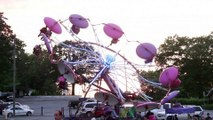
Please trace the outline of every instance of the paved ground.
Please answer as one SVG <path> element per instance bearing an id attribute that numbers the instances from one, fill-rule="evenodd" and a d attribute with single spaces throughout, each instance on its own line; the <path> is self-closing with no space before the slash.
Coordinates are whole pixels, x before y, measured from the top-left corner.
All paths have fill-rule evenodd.
<path id="1" fill-rule="evenodd" d="M 53 115 L 56 110 L 64 110 L 64 114 L 66 118 L 67 117 L 69 116 L 69 110 L 67 106 L 68 105 L 68 101 L 72 99 L 78 99 L 78 97 L 72 96 L 26 96 L 23 98 L 18 98 L 17 101 L 23 104 L 29 105 L 34 111 L 34 115 L 30 116 L 17 116 L 12 118 L 6 119 L 8 120 L 54 120 L 54 116 Z M 210 111 L 206 110 L 205 111 L 205 117 L 207 113 L 210 113 L 212 117 L 213 115 L 213 110 Z M 5 120 L 5 118 L 2 116 L 0 116 L 0 120 Z M 72 110 L 72 113 L 75 113 L 76 110 Z M 41 109 L 43 106 L 43 114 L 42 116 L 42 111 Z"/>
<path id="2" fill-rule="evenodd" d="M 19 98 L 15 101 L 21 102 L 20 103 L 28 105 L 34 110 L 34 114 L 31 116 L 17 116 L 13 118 L 7 119 L 10 120 L 53 120 L 54 118 L 54 112 L 57 110 L 64 110 L 64 114 L 66 118 L 67 117 L 69 116 L 69 110 L 67 106 L 70 99 L 77 99 L 77 97 L 73 96 L 35 96 L 37 97 L 31 96 L 26 96 L 23 98 Z M 2 116 L 0 116 L 0 120 L 2 120 L 5 118 Z M 76 110 L 72 110 L 73 114 L 75 111 Z M 42 113 L 42 109 L 43 107 L 43 111 Z"/>

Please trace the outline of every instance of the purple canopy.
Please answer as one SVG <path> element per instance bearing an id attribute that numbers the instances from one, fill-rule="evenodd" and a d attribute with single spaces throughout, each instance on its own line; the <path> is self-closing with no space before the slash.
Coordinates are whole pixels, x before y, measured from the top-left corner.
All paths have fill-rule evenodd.
<path id="1" fill-rule="evenodd" d="M 173 67 L 166 68 L 165 70 L 161 72 L 160 77 L 159 79 L 161 83 L 165 86 L 169 86 L 171 82 L 177 79 L 178 77 L 179 71 L 178 73 L 178 68 L 173 66 Z"/>
<path id="2" fill-rule="evenodd" d="M 87 28 L 89 24 L 88 23 L 87 19 L 80 15 L 76 14 L 72 14 L 71 16 L 70 14 L 69 20 L 72 24 L 80 28 Z"/>
<path id="3" fill-rule="evenodd" d="M 58 22 L 54 19 L 49 17 L 45 17 L 44 20 L 45 25 L 52 31 L 57 34 L 61 34 L 62 30 Z"/>
<path id="4" fill-rule="evenodd" d="M 169 93 L 169 94 L 164 97 L 161 101 L 161 104 L 164 104 L 172 99 L 178 95 L 180 91 L 178 90 L 176 90 Z"/>
<path id="5" fill-rule="evenodd" d="M 178 108 L 174 107 L 176 108 L 172 108 L 166 109 L 166 114 L 181 114 L 190 113 L 194 113 L 195 109 L 190 107 L 184 108 L 176 107 Z"/>
<path id="6" fill-rule="evenodd" d="M 135 103 L 136 109 L 138 111 L 143 112 L 151 110 L 159 107 L 160 104 L 155 102 L 137 102 L 139 103 Z"/>
<path id="7" fill-rule="evenodd" d="M 139 57 L 147 60 L 152 61 L 153 57 L 157 54 L 157 50 L 155 46 L 153 44 L 149 43 L 142 43 L 138 45 L 136 49 L 136 53 Z"/>
<path id="8" fill-rule="evenodd" d="M 107 23 L 109 24 L 105 24 L 103 29 L 106 35 L 114 39 L 118 40 L 124 33 L 121 28 L 117 25 L 112 23 Z"/>

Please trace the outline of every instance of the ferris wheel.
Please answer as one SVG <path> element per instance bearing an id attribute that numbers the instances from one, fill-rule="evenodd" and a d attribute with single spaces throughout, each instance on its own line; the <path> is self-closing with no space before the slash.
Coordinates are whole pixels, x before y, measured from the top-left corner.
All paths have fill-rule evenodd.
<path id="1" fill-rule="evenodd" d="M 178 69 L 175 67 L 171 67 L 164 70 L 161 74 L 159 83 L 149 80 L 143 77 L 140 73 L 141 69 L 145 66 L 136 64 L 131 60 L 127 56 L 128 51 L 132 50 L 127 47 L 123 47 L 123 45 L 132 45 L 132 43 L 137 44 L 133 51 L 137 57 L 143 59 L 147 63 L 151 62 L 157 53 L 157 50 L 153 44 L 149 43 L 141 43 L 137 41 L 130 41 L 126 39 L 125 32 L 121 28 L 121 27 L 113 23 L 109 23 L 93 24 L 89 19 L 82 16 L 78 14 L 71 14 L 67 19 L 63 20 L 56 20 L 50 17 L 45 17 L 44 22 L 46 26 L 41 29 L 39 35 L 44 43 L 46 47 L 49 54 L 50 62 L 53 64 L 57 64 L 59 71 L 61 75 L 59 81 L 63 82 L 66 81 L 70 83 L 82 84 L 87 85 L 86 90 L 84 97 L 86 97 L 88 92 L 91 90 L 91 87 L 97 87 L 96 92 L 94 96 L 97 100 L 103 102 L 113 105 L 120 103 L 123 103 L 128 100 L 131 100 L 127 93 L 134 93 L 134 95 L 141 97 L 145 101 L 150 102 L 152 97 L 151 96 L 147 96 L 141 87 L 145 83 L 159 89 L 166 90 L 167 94 L 165 99 L 162 99 L 162 104 L 169 100 L 168 96 L 172 88 L 177 88 L 181 82 L 178 78 Z M 85 32 L 88 28 L 94 36 L 94 40 L 88 40 L 84 38 L 81 38 L 81 32 L 83 28 Z M 66 40 L 60 40 L 56 38 L 52 37 L 52 33 L 58 35 L 62 34 L 62 32 L 70 35 L 70 39 Z M 110 42 L 106 43 L 102 39 L 100 35 L 105 35 Z M 119 45 L 122 38 L 124 38 L 125 44 Z M 102 34 L 98 34 L 98 30 L 101 26 Z M 173 95 L 169 97 L 170 99 L 176 96 L 179 91 Z M 38 46 L 36 46 L 35 51 L 38 50 Z M 135 55 L 129 55 L 133 57 Z"/>

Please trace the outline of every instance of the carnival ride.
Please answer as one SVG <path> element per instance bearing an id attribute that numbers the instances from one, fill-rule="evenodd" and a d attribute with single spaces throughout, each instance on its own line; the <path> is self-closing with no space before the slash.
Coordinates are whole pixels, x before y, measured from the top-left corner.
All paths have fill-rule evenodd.
<path id="1" fill-rule="evenodd" d="M 144 91 L 142 91 L 141 86 L 144 83 L 166 91 L 168 92 L 162 100 L 161 104 L 165 103 L 176 96 L 180 91 L 172 91 L 173 93 L 170 94 L 171 90 L 178 87 L 181 82 L 178 78 L 178 68 L 173 66 L 163 70 L 159 78 L 159 83 L 154 82 L 143 77 L 140 73 L 140 71 L 143 65 L 139 65 L 134 63 L 126 56 L 127 52 L 133 49 L 124 48 L 119 45 L 119 43 L 125 43 L 123 45 L 133 44 L 131 43 L 137 44 L 136 50 L 136 54 L 139 58 L 144 59 L 146 64 L 152 61 L 157 53 L 157 50 L 153 44 L 149 43 L 141 43 L 137 41 L 129 41 L 126 37 L 125 32 L 117 25 L 113 23 L 109 23 L 93 24 L 89 19 L 77 14 L 71 14 L 68 19 L 62 20 L 56 20 L 50 17 L 45 17 L 44 20 L 45 26 L 40 31 L 39 36 L 44 43 L 49 54 L 50 62 L 53 64 L 57 64 L 59 71 L 61 75 L 58 80 L 63 83 L 64 82 L 74 83 L 79 84 L 87 84 L 87 89 L 84 96 L 85 98 L 90 90 L 91 86 L 97 87 L 97 91 L 94 96 L 97 100 L 103 102 L 107 103 L 111 105 L 122 104 L 128 99 L 125 91 L 130 91 L 131 93 L 135 93 L 143 99 L 143 103 L 139 103 L 136 106 L 140 107 L 146 105 L 152 104 L 156 105 L 156 102 L 153 102 L 150 96 L 146 95 Z M 85 31 L 89 29 L 93 33 L 94 39 L 87 40 L 80 37 L 81 32 L 82 28 Z M 66 30 L 63 33 L 68 33 L 71 39 L 67 40 L 58 40 L 57 37 L 53 37 L 52 33 L 55 33 L 56 36 L 62 34 L 62 30 Z M 41 45 L 36 45 L 33 52 L 37 55 L 39 55 Z M 104 35 L 111 39 L 107 43 L 101 39 L 100 35 Z M 100 34 L 97 32 L 101 26 L 103 32 Z M 102 85 L 103 80 L 106 86 Z M 144 101 L 148 103 L 144 104 Z M 121 40 L 119 39 L 124 38 Z"/>

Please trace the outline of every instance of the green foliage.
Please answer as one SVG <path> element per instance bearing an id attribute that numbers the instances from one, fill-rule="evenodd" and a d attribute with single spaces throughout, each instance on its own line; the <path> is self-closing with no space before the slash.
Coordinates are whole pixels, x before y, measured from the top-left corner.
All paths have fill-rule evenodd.
<path id="1" fill-rule="evenodd" d="M 0 57 L 1 55 L 0 60 L 0 91 L 7 91 L 11 89 L 11 83 L 13 79 L 13 53 L 14 47 L 16 48 L 16 56 L 20 56 L 19 55 L 24 53 L 24 49 L 25 45 L 22 40 L 17 39 L 15 33 L 14 35 L 12 30 L 11 30 L 9 25 L 4 21 L 5 19 L 6 18 L 2 15 L 4 14 L 0 12 Z M 16 41 L 16 46 L 15 46 L 14 45 L 14 41 Z M 17 62 L 19 59 L 19 57 L 17 57 Z"/>
<path id="2" fill-rule="evenodd" d="M 213 55 L 213 34 L 211 34 L 207 36 L 196 37 L 192 38 L 186 37 L 180 37 L 176 35 L 172 37 L 168 37 L 165 41 L 166 42 L 159 47 L 159 53 L 156 57 L 155 61 L 157 65 L 163 67 L 161 68 L 165 68 L 169 66 L 176 66 L 179 68 L 180 74 L 179 78 L 183 81 L 180 87 L 181 92 L 180 95 L 182 97 L 197 97 L 202 98 L 203 96 L 203 92 L 208 90 L 213 87 Z"/>
<path id="3" fill-rule="evenodd" d="M 79 49 L 71 50 L 66 47 L 59 46 L 61 45 L 59 44 L 58 46 L 54 46 L 54 55 L 58 57 L 59 55 L 60 57 L 60 58 L 66 61 L 76 62 L 83 61 L 84 61 L 84 64 L 80 64 L 72 66 L 72 70 L 75 71 L 75 75 L 76 74 L 80 77 L 81 75 L 82 80 L 89 82 L 87 78 L 91 78 L 95 76 L 97 73 L 95 69 L 99 68 L 101 66 L 97 67 L 94 63 L 94 65 L 90 64 L 87 64 L 85 61 L 92 58 L 97 59 L 100 57 L 96 55 L 98 54 L 93 54 L 96 52 L 92 45 L 88 44 L 85 42 L 74 41 L 70 40 L 65 40 L 67 41 L 62 42 L 69 46 L 75 47 Z M 76 81 L 73 83 L 71 83 L 72 87 L 72 95 L 75 95 L 75 84 L 76 84 L 81 81 L 77 80 L 74 80 Z M 88 50 L 88 51 L 85 51 L 85 49 Z M 87 52 L 89 51 L 93 51 L 91 52 Z M 86 76 L 88 77 L 85 77 Z"/>
<path id="4" fill-rule="evenodd" d="M 57 78 L 59 74 L 57 70 L 57 67 L 51 64 L 49 60 L 49 56 L 47 53 L 47 51 L 43 51 L 42 55 L 38 57 L 25 53 L 24 49 L 25 45 L 23 41 L 19 40 L 10 28 L 10 26 L 6 24 L 5 19 L 5 17 L 3 17 L 3 13 L 0 12 L 0 66 L 0 91 L 12 91 L 13 87 L 13 70 L 14 72 L 13 65 L 13 61 L 14 55 L 16 56 L 16 88 L 19 89 L 27 91 L 32 89 L 36 91 L 36 94 L 43 95 L 49 95 L 58 94 L 57 88 L 55 83 Z M 14 48 L 16 48 L 16 50 L 15 54 L 14 53 Z M 14 44 L 14 40 L 15 42 L 17 44 Z"/>
<path id="5" fill-rule="evenodd" d="M 206 105 L 202 105 L 203 109 L 208 110 L 213 110 L 213 104 L 204 104 Z"/>
<path id="6" fill-rule="evenodd" d="M 42 55 L 38 57 L 37 57 L 34 55 L 25 55 L 22 57 L 23 61 L 20 61 L 20 62 L 17 67 L 17 76 L 20 80 L 20 84 L 19 87 L 26 89 L 26 90 L 31 89 L 35 90 L 37 94 L 42 95 L 50 95 L 57 94 L 57 88 L 55 83 L 57 78 L 59 75 L 59 73 L 57 69 L 57 66 L 52 65 L 49 60 L 48 57 L 48 55 L 46 51 L 44 51 Z"/>
<path id="7" fill-rule="evenodd" d="M 206 102 L 205 101 L 204 99 L 194 98 L 176 98 L 171 101 L 173 103 L 178 102 L 182 104 L 183 105 L 202 105 Z"/>
<path id="8" fill-rule="evenodd" d="M 141 90 L 146 93 L 146 95 L 153 97 L 153 101 L 159 101 L 159 103 L 161 99 L 165 96 L 166 92 L 167 91 L 162 91 L 161 89 L 157 88 L 146 83 L 142 83 L 144 84 L 141 84 Z M 160 72 L 158 71 L 141 71 L 140 74 L 145 78 L 148 80 L 158 83 L 159 82 L 159 78 Z"/>

